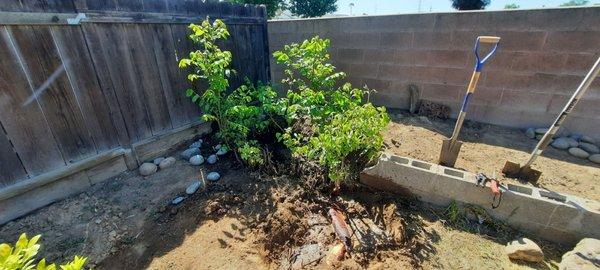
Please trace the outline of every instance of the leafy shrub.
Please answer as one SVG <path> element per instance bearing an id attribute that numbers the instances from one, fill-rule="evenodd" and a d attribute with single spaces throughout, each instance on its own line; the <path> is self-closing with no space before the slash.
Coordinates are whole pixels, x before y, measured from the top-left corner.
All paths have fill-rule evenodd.
<path id="1" fill-rule="evenodd" d="M 287 77 L 282 80 L 283 84 L 289 87 L 286 97 L 279 103 L 285 106 L 282 112 L 291 127 L 286 129 L 279 137 L 296 155 L 301 155 L 317 160 L 329 169 L 329 177 L 335 181 L 347 180 L 354 177 L 352 173 L 369 161 L 379 155 L 383 142 L 382 130 L 390 123 L 384 107 L 377 108 L 368 102 L 368 97 L 371 91 L 367 88 L 361 89 L 355 88 L 349 83 L 345 83 L 339 86 L 341 80 L 345 78 L 346 74 L 342 72 L 336 72 L 336 68 L 329 62 L 330 56 L 327 51 L 331 41 L 316 36 L 299 44 L 286 45 L 282 51 L 275 52 L 274 56 L 278 63 L 285 67 L 284 73 Z M 299 123 L 303 125 L 311 125 L 311 132 L 300 132 L 292 127 Z"/>
<path id="2" fill-rule="evenodd" d="M 0 270 L 26 270 L 30 269 L 45 270 L 56 270 L 56 264 L 47 264 L 45 259 L 42 259 L 35 264 L 36 256 L 41 246 L 37 243 L 41 237 L 41 234 L 28 239 L 25 233 L 21 234 L 14 247 L 7 243 L 0 244 Z M 83 268 L 87 260 L 85 257 L 75 256 L 74 259 L 66 264 L 60 265 L 60 269 L 65 270 L 79 270 Z"/>
<path id="3" fill-rule="evenodd" d="M 224 141 L 228 148 L 237 152 L 242 149 L 241 158 L 251 165 L 263 165 L 261 149 L 256 142 L 249 139 L 266 130 L 272 122 L 270 115 L 274 106 L 267 106 L 276 102 L 277 94 L 270 86 L 264 85 L 255 86 L 248 82 L 231 92 L 229 90 L 229 78 L 235 74 L 234 70 L 230 68 L 232 57 L 231 52 L 221 50 L 217 44 L 219 40 L 227 39 L 229 35 L 225 23 L 220 20 L 216 20 L 211 24 L 207 19 L 200 25 L 192 24 L 188 27 L 193 31 L 189 38 L 196 43 L 200 44 L 202 48 L 189 54 L 189 58 L 182 59 L 179 63 L 180 68 L 194 67 L 194 72 L 188 75 L 188 79 L 192 82 L 202 78 L 208 82 L 208 87 L 200 95 L 193 89 L 187 89 L 186 94 L 195 103 L 199 105 L 203 112 L 203 120 L 216 122 L 218 126 L 217 136 Z"/>
<path id="4" fill-rule="evenodd" d="M 340 83 L 347 75 L 339 71 L 329 62 L 330 56 L 327 51 L 330 44 L 329 40 L 316 37 L 298 44 L 286 45 L 282 51 L 275 52 L 274 56 L 278 63 L 284 65 L 286 78 L 281 81 L 288 88 L 285 97 L 278 97 L 276 92 L 268 85 L 254 85 L 247 80 L 245 84 L 232 91 L 229 90 L 229 78 L 236 73 L 230 68 L 232 57 L 231 53 L 220 49 L 216 42 L 230 37 L 225 24 L 218 19 L 211 24 L 207 19 L 201 25 L 190 24 L 191 33 L 190 39 L 201 45 L 201 49 L 190 53 L 188 58 L 181 60 L 179 64 L 181 68 L 193 67 L 195 71 L 187 76 L 190 81 L 201 79 L 208 81 L 208 88 L 199 93 L 193 89 L 187 89 L 186 94 L 204 111 L 203 120 L 216 122 L 218 126 L 217 136 L 247 164 L 251 166 L 261 166 L 265 164 L 265 153 L 257 138 L 268 133 L 277 133 L 276 137 L 296 156 L 318 161 L 329 170 L 329 177 L 336 182 L 353 178 L 358 170 L 362 169 L 367 162 L 378 156 L 383 142 L 382 131 L 390 121 L 383 107 L 377 108 L 367 101 L 371 91 L 367 88 L 356 88 L 348 83 Z"/>

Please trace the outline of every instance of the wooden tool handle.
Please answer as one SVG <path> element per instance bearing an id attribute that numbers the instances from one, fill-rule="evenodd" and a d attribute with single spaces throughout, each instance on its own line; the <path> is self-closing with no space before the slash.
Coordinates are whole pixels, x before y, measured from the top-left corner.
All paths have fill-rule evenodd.
<path id="1" fill-rule="evenodd" d="M 490 43 L 494 44 L 499 42 L 500 41 L 500 37 L 492 36 L 479 36 L 478 38 L 481 43 Z"/>

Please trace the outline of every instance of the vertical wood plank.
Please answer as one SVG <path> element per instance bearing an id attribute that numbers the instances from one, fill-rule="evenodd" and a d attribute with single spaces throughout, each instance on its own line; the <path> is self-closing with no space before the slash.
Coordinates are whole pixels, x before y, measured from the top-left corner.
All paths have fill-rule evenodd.
<path id="1" fill-rule="evenodd" d="M 117 103 L 122 114 L 129 137 L 130 143 L 138 141 L 152 136 L 150 119 L 147 113 L 143 95 L 140 89 L 140 83 L 133 74 L 134 64 L 130 54 L 130 49 L 127 43 L 127 38 L 124 24 L 86 24 L 84 28 L 86 32 L 86 36 L 91 40 L 88 44 L 98 66 L 102 66 L 106 68 L 108 75 L 108 79 L 117 99 Z M 108 40 L 112 42 L 105 42 Z"/>
<path id="2" fill-rule="evenodd" d="M 171 27 L 176 54 L 176 62 L 179 62 L 180 59 L 189 57 L 189 53 L 194 50 L 198 50 L 198 46 L 191 41 L 188 37 L 190 33 L 186 25 L 174 24 Z M 193 69 L 189 68 L 187 69 L 178 69 L 184 82 L 182 83 L 186 85 L 186 89 L 190 87 L 194 89 L 199 93 L 202 93 L 207 87 L 207 83 L 202 80 L 196 80 L 193 84 L 187 80 L 187 74 Z M 193 106 L 188 109 L 188 115 L 191 115 L 191 120 L 196 119 L 201 116 L 201 112 L 197 106 Z"/>
<path id="3" fill-rule="evenodd" d="M 121 146 L 128 147 L 132 142 L 129 131 L 131 128 L 126 125 L 123 112 L 122 111 L 116 93 L 115 88 L 119 86 L 113 83 L 110 73 L 108 59 L 105 59 L 106 52 L 102 46 L 103 41 L 98 33 L 94 24 L 83 24 L 81 28 L 85 39 L 85 43 L 93 64 L 94 70 L 96 75 L 102 92 L 106 100 L 108 109 L 109 109 L 113 125 L 115 126 L 118 139 Z"/>
<path id="4" fill-rule="evenodd" d="M 87 10 L 84 11 L 113 11 L 117 9 L 117 5 L 116 0 L 75 0 L 78 1 L 84 1 L 86 2 Z"/>
<path id="5" fill-rule="evenodd" d="M 153 134 L 159 134 L 172 128 L 168 107 L 161 84 L 160 76 L 153 48 L 153 32 L 150 25 L 125 25 L 123 37 L 128 42 L 131 59 L 133 64 L 129 70 L 130 79 L 139 84 L 139 92 L 141 95 L 137 98 L 141 98 L 149 117 Z"/>
<path id="6" fill-rule="evenodd" d="M 19 180 L 24 179 L 28 176 L 19 158 L 13 148 L 4 131 L 2 127 L 0 127 L 0 188 L 11 185 Z"/>
<path id="7" fill-rule="evenodd" d="M 173 126 L 176 127 L 181 126 L 194 120 L 200 113 L 196 106 L 185 95 L 185 89 L 189 88 L 191 84 L 187 82 L 186 76 L 178 67 L 178 62 L 176 58 L 176 51 L 174 45 L 171 29 L 168 25 L 153 25 L 154 35 L 154 50 L 162 84 Z"/>
<path id="8" fill-rule="evenodd" d="M 23 70 L 21 61 L 11 36 L 6 27 L 2 27 L 0 38 L 0 79 L 0 119 L 8 137 L 11 141 L 15 150 L 19 155 L 27 172 L 32 176 L 38 175 L 52 169 L 66 165 L 51 131 L 44 117 L 39 104 L 35 101 L 28 106 L 21 106 L 32 93 L 28 80 Z"/>
<path id="9" fill-rule="evenodd" d="M 139 12 L 143 11 L 143 7 L 142 0 L 116 0 L 117 4 L 117 10 L 122 11 Z"/>
<path id="10" fill-rule="evenodd" d="M 86 42 L 79 26 L 54 26 L 52 29 L 56 44 L 61 57 L 66 64 L 66 72 L 72 87 L 77 97 L 83 113 L 83 117 L 93 139 L 97 149 L 100 152 L 111 149 L 119 145 L 118 139 L 114 125 L 113 125 L 107 100 L 100 87 L 92 61 L 86 46 Z"/>
<path id="11" fill-rule="evenodd" d="M 143 3 L 143 8 L 145 12 L 166 12 L 167 10 L 167 1 L 169 0 L 144 0 Z"/>
<path id="12" fill-rule="evenodd" d="M 75 8 L 72 0 L 20 0 L 21 4 L 21 9 L 16 11 L 42 12 L 55 12 L 64 13 L 75 12 Z"/>
<path id="13" fill-rule="evenodd" d="M 97 153 L 90 133 L 87 129 L 82 113 L 66 73 L 64 71 L 52 80 L 38 98 L 45 116 L 58 142 L 62 153 L 67 161 L 74 162 Z M 59 69 L 65 69 L 57 51 L 49 27 L 45 26 L 18 26 L 12 28 L 15 43 L 20 49 L 24 57 L 23 61 L 26 65 L 28 74 L 34 87 L 40 87 Z"/>

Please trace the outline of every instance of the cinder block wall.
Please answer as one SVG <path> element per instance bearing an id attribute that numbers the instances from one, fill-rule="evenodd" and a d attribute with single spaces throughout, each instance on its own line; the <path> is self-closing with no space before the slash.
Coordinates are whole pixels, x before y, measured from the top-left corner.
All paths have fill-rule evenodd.
<path id="1" fill-rule="evenodd" d="M 407 109 L 409 104 L 408 85 L 412 83 L 419 87 L 422 98 L 449 105 L 454 116 L 459 112 L 461 102 L 473 69 L 474 59 L 472 48 L 477 35 L 496 35 L 502 38 L 498 51 L 485 67 L 476 93 L 468 110 L 468 119 L 511 127 L 548 126 L 566 103 L 600 53 L 600 7 L 579 8 L 439 13 L 276 21 L 268 22 L 270 52 L 278 50 L 286 44 L 297 42 L 315 35 L 331 39 L 332 44 L 331 53 L 334 64 L 349 75 L 349 81 L 356 85 L 367 85 L 379 92 L 371 98 L 375 103 L 392 108 Z M 582 133 L 600 139 L 600 79 L 596 79 L 564 126 L 570 131 Z M 272 79 L 276 82 L 282 78 L 282 69 L 271 60 Z"/>

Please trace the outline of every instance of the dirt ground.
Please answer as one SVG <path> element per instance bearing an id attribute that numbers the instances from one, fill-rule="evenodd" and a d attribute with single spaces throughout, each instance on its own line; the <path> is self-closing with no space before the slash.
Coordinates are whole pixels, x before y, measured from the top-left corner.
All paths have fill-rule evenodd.
<path id="1" fill-rule="evenodd" d="M 507 159 L 519 163 L 524 163 L 538 141 L 526 137 L 522 131 L 503 127 L 466 121 L 458 139 L 464 142 L 457 160 L 455 167 L 472 172 L 482 172 L 490 177 L 495 176 L 505 182 L 519 182 L 515 179 L 506 178 L 500 173 Z M 600 165 L 572 156 L 566 151 L 548 147 L 538 159 L 534 162 L 532 167 L 543 173 L 535 186 L 553 191 L 600 201 L 600 192 L 598 182 L 600 178 Z M 454 120 L 441 120 L 409 115 L 401 112 L 390 113 L 393 120 L 385 134 L 387 151 L 396 154 L 436 163 L 439 156 L 442 140 L 450 136 L 454 127 Z M 519 183 L 529 185 L 529 183 Z"/>
<path id="2" fill-rule="evenodd" d="M 128 172 L 96 186 L 82 194 L 51 205 L 0 227 L 0 242 L 14 242 L 21 232 L 43 235 L 41 255 L 52 261 L 64 261 L 76 254 L 88 256 L 91 268 L 100 269 L 332 269 L 555 269 L 560 256 L 570 247 L 560 247 L 532 237 L 546 253 L 546 261 L 536 264 L 522 264 L 509 260 L 503 252 L 505 243 L 524 234 L 493 223 L 480 223 L 464 218 L 452 223 L 445 218 L 444 209 L 439 209 L 390 194 L 360 188 L 352 191 L 343 191 L 341 197 L 329 197 L 309 191 L 295 177 L 281 176 L 267 176 L 238 167 L 231 157 L 226 157 L 214 165 L 191 166 L 180 158 L 174 166 L 144 178 L 136 172 Z M 353 251 L 341 262 L 332 262 L 327 257 L 331 248 L 338 243 L 327 212 L 333 206 L 343 211 L 353 232 L 352 241 Z M 206 190 L 187 197 L 180 205 L 169 205 L 173 197 L 185 195 L 184 188 L 202 172 L 218 171 L 222 176 L 219 181 L 208 183 Z"/>

